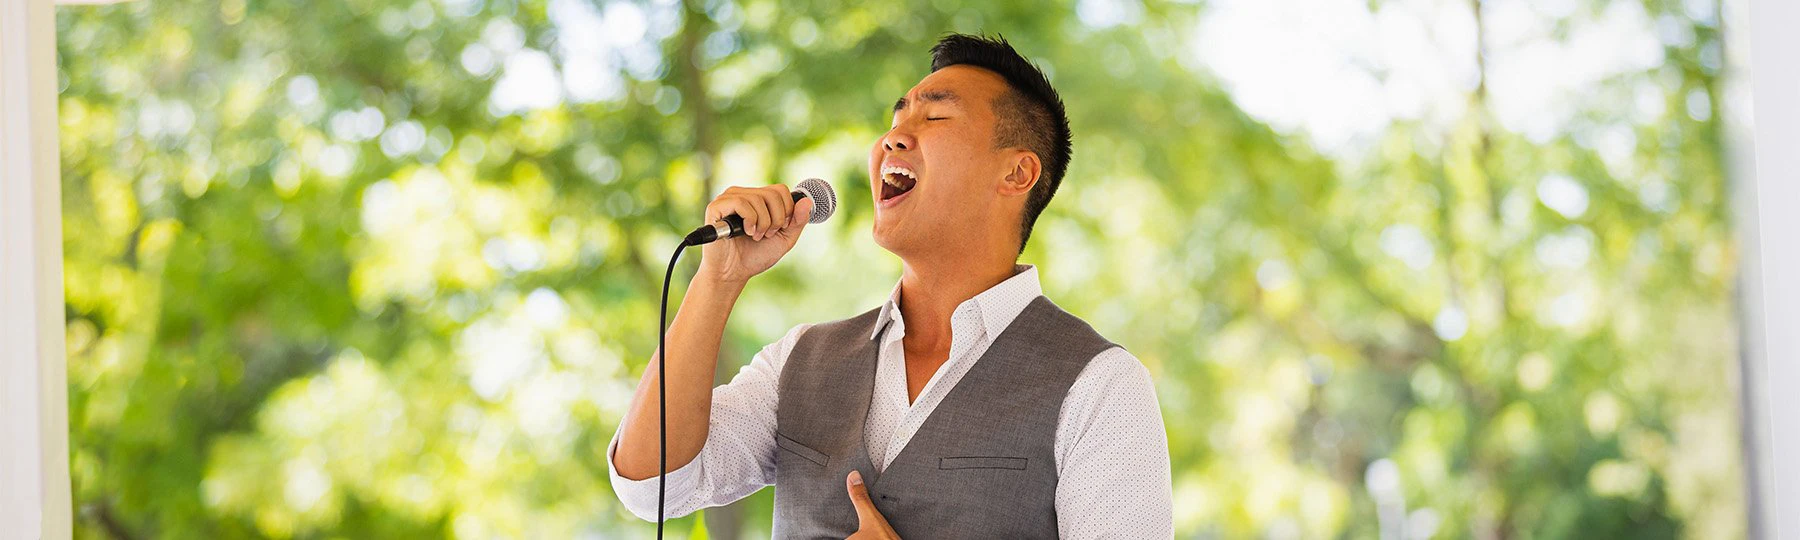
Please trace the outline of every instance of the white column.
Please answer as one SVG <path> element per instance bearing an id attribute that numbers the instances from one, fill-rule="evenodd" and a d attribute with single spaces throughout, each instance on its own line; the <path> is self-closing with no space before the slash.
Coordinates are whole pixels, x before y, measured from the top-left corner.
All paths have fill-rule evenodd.
<path id="1" fill-rule="evenodd" d="M 1789 0 L 1749 0 L 1747 18 L 1749 34 L 1748 45 L 1753 158 L 1742 160 L 1734 179 L 1752 200 L 1740 205 L 1744 260 L 1743 292 L 1745 375 L 1748 439 L 1752 467 L 1750 487 L 1755 510 L 1750 528 L 1763 538 L 1800 539 L 1800 70 L 1800 2 Z"/>
<path id="2" fill-rule="evenodd" d="M 0 0 L 0 538 L 59 539 L 71 537 L 71 521 L 61 248 L 59 157 L 58 153 L 54 3 L 50 0 Z"/>

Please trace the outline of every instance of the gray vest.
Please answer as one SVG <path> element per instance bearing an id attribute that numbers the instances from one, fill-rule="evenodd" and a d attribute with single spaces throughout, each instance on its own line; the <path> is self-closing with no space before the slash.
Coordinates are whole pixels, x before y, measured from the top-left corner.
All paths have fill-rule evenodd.
<path id="1" fill-rule="evenodd" d="M 903 539 L 1009 538 L 1057 538 L 1055 495 L 1058 480 L 1053 446 L 1063 399 L 1088 362 L 1101 352 L 1116 346 L 1086 324 L 1040 295 L 1025 308 L 939 404 L 884 472 L 877 474 L 864 441 L 865 422 L 872 398 L 880 339 L 870 339 L 879 310 L 809 328 L 796 343 L 779 377 L 774 537 L 844 539 L 856 530 L 858 521 L 844 484 L 851 469 L 860 470 L 874 504 Z"/>

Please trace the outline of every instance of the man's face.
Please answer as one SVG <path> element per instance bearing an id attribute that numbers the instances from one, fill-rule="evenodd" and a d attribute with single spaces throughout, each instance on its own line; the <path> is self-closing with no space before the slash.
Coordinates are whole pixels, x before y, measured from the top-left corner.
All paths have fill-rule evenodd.
<path id="1" fill-rule="evenodd" d="M 895 254 L 926 253 L 952 245 L 985 245 L 984 235 L 992 234 L 996 220 L 1016 220 L 1016 216 L 995 215 L 999 183 L 1012 170 L 1007 151 L 993 147 L 996 116 L 992 104 L 1007 88 L 1005 80 L 993 71 L 959 64 L 936 71 L 914 86 L 896 105 L 890 131 L 877 140 L 871 150 L 869 164 L 870 183 L 875 202 L 874 236 L 877 243 Z"/>

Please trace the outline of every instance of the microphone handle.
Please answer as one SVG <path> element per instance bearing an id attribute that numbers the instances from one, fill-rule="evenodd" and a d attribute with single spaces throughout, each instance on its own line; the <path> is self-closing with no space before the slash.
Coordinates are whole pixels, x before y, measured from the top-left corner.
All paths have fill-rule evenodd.
<path id="1" fill-rule="evenodd" d="M 705 225 L 697 228 L 684 239 L 685 245 L 696 246 L 723 239 L 741 236 L 745 235 L 742 218 L 734 213 L 725 216 L 711 225 Z M 806 193 L 799 191 L 791 191 L 792 201 L 796 203 L 807 197 Z"/>

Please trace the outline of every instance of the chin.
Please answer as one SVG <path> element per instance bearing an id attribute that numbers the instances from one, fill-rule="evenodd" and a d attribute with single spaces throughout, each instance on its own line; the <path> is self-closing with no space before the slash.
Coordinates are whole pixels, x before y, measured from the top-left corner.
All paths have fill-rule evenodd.
<path id="1" fill-rule="evenodd" d="M 877 245 L 891 252 L 894 252 L 893 232 L 887 228 L 885 228 L 879 223 L 871 224 L 871 235 Z"/>
<path id="2" fill-rule="evenodd" d="M 890 252 L 899 255 L 911 251 L 910 247 L 916 243 L 906 235 L 903 231 L 897 230 L 896 224 L 884 224 L 877 222 L 871 228 L 872 237 L 877 245 Z"/>

